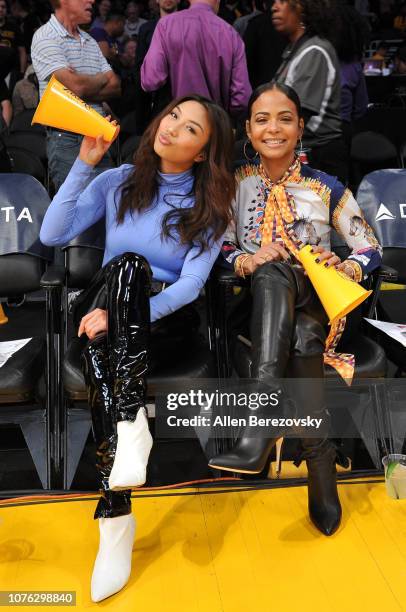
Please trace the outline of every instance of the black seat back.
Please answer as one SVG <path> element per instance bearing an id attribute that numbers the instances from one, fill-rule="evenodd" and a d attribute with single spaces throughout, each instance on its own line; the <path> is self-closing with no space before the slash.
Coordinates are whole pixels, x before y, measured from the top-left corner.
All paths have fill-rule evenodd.
<path id="1" fill-rule="evenodd" d="M 360 185 L 357 194 L 358 203 L 383 248 L 383 263 L 396 269 L 398 273 L 399 282 L 406 283 L 406 267 L 404 263 L 406 250 L 406 170 L 400 169 L 387 169 L 373 172 L 365 176 Z"/>
<path id="2" fill-rule="evenodd" d="M 104 218 L 74 239 L 63 249 L 65 253 L 65 264 L 67 272 L 67 286 L 78 289 L 85 289 L 93 277 L 101 267 L 103 259 L 105 238 L 105 231 Z"/>

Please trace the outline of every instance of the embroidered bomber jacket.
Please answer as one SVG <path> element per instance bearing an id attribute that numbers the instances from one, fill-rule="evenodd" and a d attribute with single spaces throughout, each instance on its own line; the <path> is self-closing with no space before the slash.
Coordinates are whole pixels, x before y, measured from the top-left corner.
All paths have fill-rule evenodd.
<path id="1" fill-rule="evenodd" d="M 347 259 L 355 270 L 355 280 L 359 281 L 365 278 L 381 263 L 382 249 L 350 190 L 344 187 L 337 178 L 303 164 L 300 170 L 302 180 L 297 183 L 286 183 L 285 188 L 293 196 L 299 219 L 292 224 L 292 229 L 303 244 L 318 245 L 330 251 L 330 235 L 332 227 L 340 235 L 351 249 L 351 253 Z M 236 172 L 237 194 L 234 203 L 234 218 L 227 230 L 222 248 L 222 254 L 227 265 L 234 266 L 235 258 L 244 253 L 254 254 L 261 246 L 261 226 L 263 221 L 268 192 L 259 175 L 257 165 L 251 163 L 240 167 Z M 282 243 L 282 238 L 276 235 L 275 240 Z"/>

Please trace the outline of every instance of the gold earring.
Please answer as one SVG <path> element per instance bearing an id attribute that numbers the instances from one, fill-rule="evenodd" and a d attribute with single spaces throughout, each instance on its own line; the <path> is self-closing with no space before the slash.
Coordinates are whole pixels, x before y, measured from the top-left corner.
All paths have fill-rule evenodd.
<path id="1" fill-rule="evenodd" d="M 254 157 L 250 158 L 247 154 L 246 149 L 247 145 L 250 143 L 250 139 L 247 139 L 244 144 L 243 150 L 245 158 L 249 161 L 251 162 L 255 160 L 258 155 L 258 152 L 255 153 Z"/>

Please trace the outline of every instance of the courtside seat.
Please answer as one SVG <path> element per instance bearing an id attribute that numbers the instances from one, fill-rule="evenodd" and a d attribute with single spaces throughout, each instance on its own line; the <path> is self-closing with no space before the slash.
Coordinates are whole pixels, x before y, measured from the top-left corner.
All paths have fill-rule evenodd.
<path id="1" fill-rule="evenodd" d="M 64 321 L 59 327 L 61 331 L 60 346 L 61 361 L 60 366 L 61 378 L 58 385 L 61 390 L 59 411 L 61 416 L 61 445 L 62 453 L 61 462 L 65 464 L 63 488 L 69 489 L 90 430 L 91 424 L 90 412 L 87 405 L 87 394 L 80 362 L 81 352 L 86 341 L 75 336 L 75 331 L 71 329 L 70 318 L 67 310 L 64 306 L 61 310 Z M 171 352 L 172 347 L 165 343 L 164 350 L 161 344 L 156 346 L 155 354 L 152 346 L 153 362 L 157 364 L 147 378 L 148 388 L 148 402 L 153 401 L 157 394 L 175 391 L 178 385 L 181 390 L 194 379 L 211 378 L 215 377 L 217 372 L 215 358 L 206 341 L 199 332 L 190 337 L 187 345 L 183 345 L 181 350 Z M 69 291 L 85 289 L 102 264 L 104 248 L 104 227 L 100 222 L 73 240 L 64 250 L 65 256 L 65 267 L 61 278 L 54 280 L 55 289 L 59 286 L 62 294 Z M 165 353 L 165 361 L 160 364 L 159 356 L 161 348 Z M 61 298 L 61 305 L 66 301 Z"/>
<path id="2" fill-rule="evenodd" d="M 0 199 L 4 215 L 0 224 L 0 298 L 12 300 L 17 306 L 13 308 L 4 307 L 9 320 L 0 327 L 0 341 L 5 342 L 18 341 L 25 338 L 24 333 L 19 329 L 18 320 L 27 319 L 32 313 L 26 296 L 39 290 L 41 279 L 52 256 L 52 251 L 42 246 L 38 240 L 39 229 L 45 212 L 49 204 L 49 197 L 43 186 L 34 178 L 25 174 L 3 174 L 0 183 Z M 0 368 L 0 425 L 16 425 L 20 427 L 44 488 L 50 488 L 52 484 L 51 461 L 51 446 L 50 397 L 53 390 L 50 386 L 49 365 L 47 361 L 47 345 L 45 331 L 37 329 L 34 324 L 29 341 L 10 356 Z M 49 300 L 43 302 L 43 315 L 49 320 Z M 48 384 L 44 385 L 44 378 Z"/>
<path id="3" fill-rule="evenodd" d="M 342 345 L 336 350 L 339 352 L 351 352 L 355 357 L 355 368 L 354 379 L 385 378 L 387 370 L 387 361 L 384 349 L 374 341 L 364 335 L 360 334 L 350 342 L 352 343 L 347 347 Z M 232 352 L 232 359 L 235 370 L 240 378 L 250 378 L 252 359 L 250 349 L 246 343 L 236 338 Z M 325 375 L 328 380 L 339 378 L 336 370 L 327 365 L 325 368 Z"/>
<path id="4" fill-rule="evenodd" d="M 170 384 L 172 391 L 177 382 L 181 384 L 194 379 L 212 378 L 216 376 L 216 366 L 213 354 L 200 334 L 196 334 L 196 336 L 190 339 L 190 344 L 180 352 L 172 354 L 171 363 L 156 367 L 147 378 L 148 384 L 148 396 L 152 398 L 159 393 L 164 393 Z M 87 397 L 85 385 L 80 363 L 80 358 L 84 342 L 78 338 L 73 338 L 68 345 L 64 358 L 62 368 L 62 376 L 64 389 L 69 398 L 74 401 L 86 401 Z"/>
<path id="5" fill-rule="evenodd" d="M 0 383 L 0 405 L 12 403 L 12 410 L 18 411 L 22 402 L 30 402 L 35 399 L 38 381 L 44 375 L 46 360 L 46 343 L 45 338 L 38 337 L 34 337 L 24 346 L 12 355 L 1 368 Z"/>

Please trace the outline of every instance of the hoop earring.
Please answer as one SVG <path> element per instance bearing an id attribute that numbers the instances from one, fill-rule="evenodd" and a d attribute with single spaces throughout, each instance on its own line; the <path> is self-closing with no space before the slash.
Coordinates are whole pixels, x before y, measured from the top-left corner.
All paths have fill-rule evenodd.
<path id="1" fill-rule="evenodd" d="M 247 139 L 244 144 L 243 151 L 245 157 L 249 162 L 253 161 L 257 158 L 258 154 L 258 152 L 255 153 L 254 157 L 250 158 L 247 154 L 246 149 L 247 145 L 251 142 L 249 141 L 251 140 Z"/>
<path id="2" fill-rule="evenodd" d="M 299 141 L 299 148 L 297 152 L 297 155 L 300 157 L 303 153 L 303 147 L 302 138 L 300 138 Z"/>

